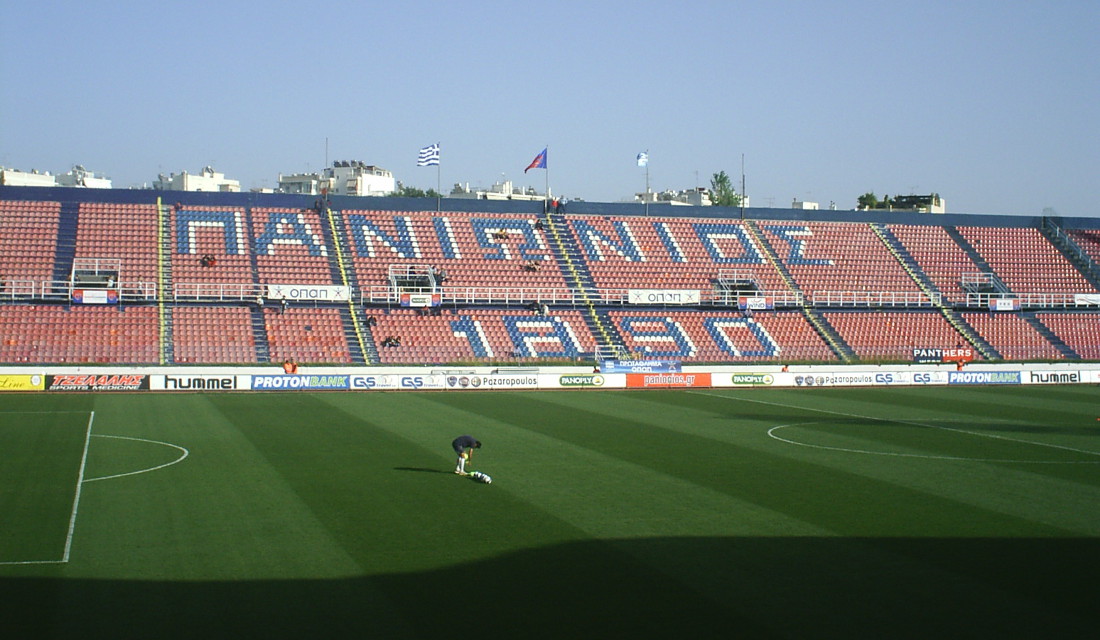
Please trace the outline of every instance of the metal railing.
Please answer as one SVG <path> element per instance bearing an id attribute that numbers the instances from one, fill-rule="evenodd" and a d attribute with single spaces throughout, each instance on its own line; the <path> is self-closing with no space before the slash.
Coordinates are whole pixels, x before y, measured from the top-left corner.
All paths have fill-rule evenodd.
<path id="1" fill-rule="evenodd" d="M 990 293 L 971 293 L 966 296 L 966 307 L 987 307 L 995 300 L 1013 299 L 1019 301 L 1019 309 L 1054 308 L 1100 308 L 1100 294 L 1092 293 L 1019 293 L 1010 295 Z"/>
<path id="2" fill-rule="evenodd" d="M 132 281 L 123 281 L 110 288 L 102 286 L 74 286 L 73 281 L 53 281 L 13 280 L 0 287 L 0 300 L 25 302 L 34 300 L 53 301 L 70 301 L 75 289 L 87 290 L 108 289 L 118 291 L 119 302 L 135 301 L 148 302 L 157 300 L 157 284 L 152 282 Z"/>
<path id="3" fill-rule="evenodd" d="M 195 283 L 181 282 L 173 284 L 173 301 L 204 301 L 215 302 L 252 301 L 263 294 L 266 286 L 252 283 Z"/>
<path id="4" fill-rule="evenodd" d="M 476 287 L 398 288 L 382 285 L 374 285 L 361 290 L 361 302 L 375 304 L 399 304 L 401 294 L 425 295 L 441 294 L 443 305 L 476 304 L 526 304 L 534 302 L 558 305 L 574 306 L 583 303 L 583 298 L 573 290 L 561 288 Z"/>
<path id="5" fill-rule="evenodd" d="M 840 291 L 817 291 L 811 295 L 811 304 L 816 307 L 932 307 L 939 306 L 942 300 L 942 294 L 935 292 L 930 294 L 923 292 L 898 292 Z"/>

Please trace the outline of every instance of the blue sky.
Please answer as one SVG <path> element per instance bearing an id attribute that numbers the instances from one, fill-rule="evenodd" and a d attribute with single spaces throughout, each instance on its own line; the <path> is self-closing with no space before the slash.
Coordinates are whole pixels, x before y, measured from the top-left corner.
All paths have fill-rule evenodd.
<path id="1" fill-rule="evenodd" d="M 0 166 L 65 172 L 75 163 L 112 178 L 116 187 L 148 185 L 158 174 L 213 167 L 247 187 L 275 186 L 278 174 L 320 170 L 328 160 L 357 159 L 389 169 L 405 185 L 436 187 L 436 170 L 414 166 L 418 148 L 438 141 L 442 146 L 441 181 L 446 192 L 455 181 L 485 187 L 503 178 L 543 189 L 543 171 L 522 171 L 543 147 L 549 145 L 549 183 L 556 194 L 593 201 L 620 201 L 645 188 L 645 172 L 634 163 L 638 151 L 650 151 L 650 186 L 658 190 L 703 186 L 721 169 L 740 181 L 742 153 L 752 205 L 786 207 L 796 198 L 852 209 L 859 194 L 941 193 L 952 212 L 1040 214 L 1047 206 L 1066 216 L 1098 216 L 1095 186 L 1100 169 L 1100 4 L 1094 0 L 906 2 L 667 1 L 563 2 L 258 2 L 45 2 L 6 2 L 0 27 Z"/>

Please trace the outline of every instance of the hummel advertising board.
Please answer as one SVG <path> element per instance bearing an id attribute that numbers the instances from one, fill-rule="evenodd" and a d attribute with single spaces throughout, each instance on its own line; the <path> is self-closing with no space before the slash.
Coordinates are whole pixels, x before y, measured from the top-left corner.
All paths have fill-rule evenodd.
<path id="1" fill-rule="evenodd" d="M 222 375 L 198 374 L 155 375 L 150 376 L 150 390 L 159 391 L 218 391 L 251 390 L 251 375 L 223 374 Z"/>

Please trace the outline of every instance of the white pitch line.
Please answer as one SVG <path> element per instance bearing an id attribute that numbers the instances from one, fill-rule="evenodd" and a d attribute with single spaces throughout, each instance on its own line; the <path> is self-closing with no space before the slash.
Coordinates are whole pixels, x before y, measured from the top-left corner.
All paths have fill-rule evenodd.
<path id="1" fill-rule="evenodd" d="M 79 470 L 72 510 L 63 554 L 62 563 L 66 563 L 69 561 L 71 548 L 83 483 L 88 454 L 92 428 L 94 422 L 95 412 L 91 411 L 89 417 L 87 428 L 83 454 Z"/>
<path id="2" fill-rule="evenodd" d="M 180 462 L 189 456 L 189 452 L 186 448 L 169 443 L 133 437 L 93 434 L 91 432 L 95 414 L 93 410 L 89 416 L 83 455 L 78 474 L 78 478 L 62 560 L 6 561 L 0 561 L 0 566 L 54 564 L 65 564 L 69 561 L 82 487 L 84 483 L 117 478 L 145 473 L 171 466 Z M 170 462 L 146 469 L 107 476 L 84 479 L 88 451 L 91 437 L 121 439 L 161 445 L 177 449 L 183 453 L 180 457 Z"/>
<path id="3" fill-rule="evenodd" d="M 1100 456 L 1100 452 L 1053 444 L 1038 442 L 992 434 L 972 431 L 912 421 L 863 415 L 810 407 L 805 407 L 789 404 L 722 395 L 704 392 L 690 391 L 692 393 L 731 400 L 735 400 L 788 408 L 797 409 L 841 416 L 865 419 L 888 423 L 903 424 L 947 431 L 982 437 L 1069 451 L 1092 456 Z"/>
<path id="4" fill-rule="evenodd" d="M 110 435 L 102 435 L 96 434 L 95 437 L 128 440 L 161 445 L 177 449 L 183 453 L 180 457 L 170 462 L 153 467 L 136 471 L 86 479 L 82 482 L 90 482 L 118 478 L 145 473 L 161 469 L 178 463 L 188 457 L 189 451 L 183 447 L 169 443 L 141 438 Z"/>
<path id="5" fill-rule="evenodd" d="M 774 426 L 767 431 L 768 436 L 778 441 L 794 445 L 818 449 L 870 455 L 916 458 L 939 460 L 966 461 L 989 463 L 1042 464 L 1100 464 L 1100 460 L 1053 461 L 1045 460 L 1028 460 L 998 459 L 920 454 L 866 450 L 823 445 L 797 441 L 776 435 L 777 431 L 785 428 L 819 424 L 832 425 L 824 421 L 811 421 Z"/>
<path id="6" fill-rule="evenodd" d="M 72 542 L 81 494 L 92 428 L 94 421 L 95 414 L 92 410 L 89 415 L 82 458 L 78 473 L 78 478 L 76 483 L 75 492 L 62 559 L 58 560 L 16 561 L 0 561 L 0 565 L 26 565 L 49 564 L 65 564 L 69 561 Z M 82 413 L 84 412 L 66 411 L 64 412 L 4 412 L 7 413 Z"/>
<path id="7" fill-rule="evenodd" d="M 0 415 L 15 414 L 47 414 L 47 415 L 75 413 L 82 414 L 87 413 L 86 411 L 78 410 L 41 411 L 17 410 L 8 410 L 6 411 L 0 411 Z"/>

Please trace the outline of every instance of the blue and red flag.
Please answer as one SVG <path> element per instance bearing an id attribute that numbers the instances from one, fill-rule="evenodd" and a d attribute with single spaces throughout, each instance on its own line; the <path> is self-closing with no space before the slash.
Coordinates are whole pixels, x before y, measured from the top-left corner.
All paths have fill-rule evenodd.
<path id="1" fill-rule="evenodd" d="M 547 150 L 545 147 L 524 170 L 524 173 L 533 168 L 547 168 Z"/>

